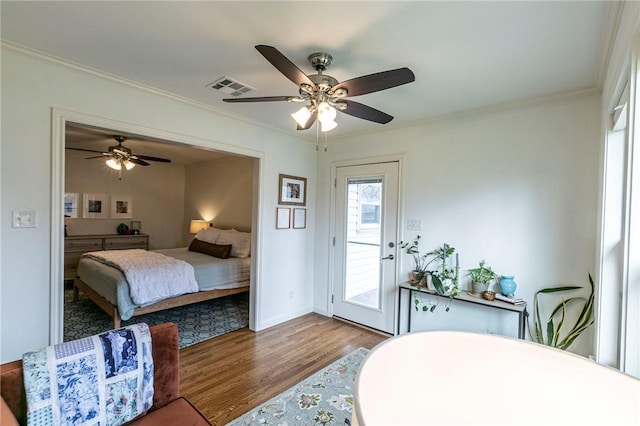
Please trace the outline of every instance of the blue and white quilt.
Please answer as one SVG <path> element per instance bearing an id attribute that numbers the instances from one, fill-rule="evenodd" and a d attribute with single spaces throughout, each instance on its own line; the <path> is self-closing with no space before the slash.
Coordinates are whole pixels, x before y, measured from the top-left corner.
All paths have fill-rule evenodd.
<path id="1" fill-rule="evenodd" d="M 110 331 L 97 335 L 48 347 L 35 352 L 30 352 L 23 355 L 24 380 L 28 407 L 27 424 L 35 426 L 56 425 L 94 425 L 107 426 L 123 424 L 149 409 L 153 402 L 153 363 L 150 331 L 146 324 L 141 323 Z"/>

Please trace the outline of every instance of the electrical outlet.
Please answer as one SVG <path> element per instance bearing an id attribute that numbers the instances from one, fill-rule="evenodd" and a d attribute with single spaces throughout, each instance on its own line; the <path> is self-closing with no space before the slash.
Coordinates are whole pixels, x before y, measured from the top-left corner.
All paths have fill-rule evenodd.
<path id="1" fill-rule="evenodd" d="M 416 231 L 422 231 L 422 221 L 420 220 L 407 220 L 407 230 Z"/>
<path id="2" fill-rule="evenodd" d="M 12 228 L 36 228 L 36 210 L 28 210 L 12 210 Z"/>

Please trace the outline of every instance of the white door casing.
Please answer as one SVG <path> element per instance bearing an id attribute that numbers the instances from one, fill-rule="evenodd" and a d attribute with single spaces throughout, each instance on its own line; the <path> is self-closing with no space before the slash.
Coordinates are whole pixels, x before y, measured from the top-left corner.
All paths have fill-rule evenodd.
<path id="1" fill-rule="evenodd" d="M 397 274 L 397 247 L 399 199 L 399 160 L 384 162 L 353 165 L 336 166 L 335 173 L 334 230 L 332 292 L 332 315 L 388 333 L 393 334 L 395 319 L 395 286 Z"/>

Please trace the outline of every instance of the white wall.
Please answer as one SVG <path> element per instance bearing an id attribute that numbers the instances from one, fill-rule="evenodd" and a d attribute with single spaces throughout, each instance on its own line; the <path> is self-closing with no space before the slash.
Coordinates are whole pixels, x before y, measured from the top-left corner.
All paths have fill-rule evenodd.
<path id="1" fill-rule="evenodd" d="M 184 241 L 189 243 L 193 236 L 189 231 L 189 221 L 193 219 L 201 219 L 209 221 L 219 227 L 234 227 L 240 230 L 251 230 L 254 166 L 253 159 L 245 157 L 235 157 L 186 166 L 185 213 Z"/>
<path id="2" fill-rule="evenodd" d="M 307 177 L 311 188 L 315 187 L 316 152 L 314 146 L 297 138 L 294 133 L 286 134 L 239 120 L 196 104 L 190 103 L 113 79 L 43 59 L 3 44 L 1 69 L 2 97 L 2 156 L 0 160 L 1 208 L 0 225 L 1 239 L 0 362 L 18 359 L 24 352 L 42 347 L 49 343 L 50 301 L 54 292 L 62 290 L 62 276 L 51 278 L 52 235 L 62 233 L 62 219 L 52 227 L 52 160 L 58 153 L 52 151 L 52 108 L 78 112 L 128 124 L 135 124 L 170 136 L 170 140 L 234 152 L 261 158 L 258 180 L 257 209 L 262 213 L 255 218 L 254 228 L 258 244 L 252 295 L 255 300 L 255 328 L 260 329 L 311 311 L 313 294 L 310 273 L 314 265 L 313 235 L 313 217 L 307 229 L 285 232 L 275 230 L 275 209 L 277 197 L 278 172 Z M 11 210 L 24 208 L 36 209 L 38 217 L 38 228 L 24 229 L 11 228 Z M 308 208 L 314 210 L 315 194 L 310 190 Z M 289 291 L 294 291 L 295 298 L 289 298 Z"/>
<path id="3" fill-rule="evenodd" d="M 80 193 L 79 211 L 82 211 L 84 193 L 105 194 L 110 197 L 108 203 L 107 210 L 110 214 L 111 196 L 131 196 L 133 217 L 129 219 L 113 219 L 109 214 L 107 219 L 84 219 L 81 213 L 77 219 L 65 219 L 68 235 L 104 234 L 115 234 L 120 223 L 128 224 L 133 220 L 141 221 L 141 232 L 149 235 L 149 249 L 157 249 L 179 247 L 183 242 L 183 236 L 185 188 L 185 167 L 180 165 L 156 163 L 146 167 L 138 166 L 129 171 L 123 171 L 121 181 L 118 177 L 119 172 L 108 168 L 103 161 L 96 159 L 86 160 L 87 152 L 65 150 L 65 192 Z"/>
<path id="4" fill-rule="evenodd" d="M 328 264 L 330 253 L 330 175 L 332 162 L 363 157 L 403 154 L 403 190 L 401 239 L 408 240 L 419 234 L 423 236 L 423 248 L 429 251 L 445 242 L 455 247 L 460 254 L 461 267 L 468 270 L 484 258 L 499 274 L 514 275 L 518 286 L 517 295 L 526 299 L 532 311 L 533 294 L 540 288 L 570 283 L 588 286 L 587 273 L 594 270 L 599 128 L 599 96 L 593 95 L 525 105 L 452 117 L 448 119 L 330 142 L 329 154 L 319 157 L 316 232 L 316 265 Z M 313 307 L 319 312 L 328 312 L 329 276 L 326 268 L 317 268 Z M 411 268 L 411 258 L 400 252 L 400 280 L 405 280 Z M 591 335 L 586 335 L 573 350 L 591 354 Z M 406 220 L 422 220 L 422 232 L 406 231 Z M 466 315 L 465 307 L 455 307 L 447 314 L 453 316 Z"/>

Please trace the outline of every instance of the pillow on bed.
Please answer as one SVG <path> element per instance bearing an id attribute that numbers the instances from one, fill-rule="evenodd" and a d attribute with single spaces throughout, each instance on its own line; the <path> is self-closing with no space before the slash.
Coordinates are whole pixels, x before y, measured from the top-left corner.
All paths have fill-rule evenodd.
<path id="1" fill-rule="evenodd" d="M 222 259 L 226 259 L 231 255 L 232 245 L 222 245 L 214 244 L 194 238 L 191 243 L 188 249 L 190 251 L 198 252 L 209 255 Z"/>
<path id="2" fill-rule="evenodd" d="M 196 239 L 210 243 L 215 244 L 218 238 L 223 231 L 219 229 L 213 227 L 209 227 L 198 232 L 195 237 Z"/>
<path id="3" fill-rule="evenodd" d="M 223 231 L 218 238 L 217 244 L 231 244 L 231 252 L 230 256 L 233 257 L 244 258 L 250 256 L 251 233 L 241 232 L 233 229 Z"/>

